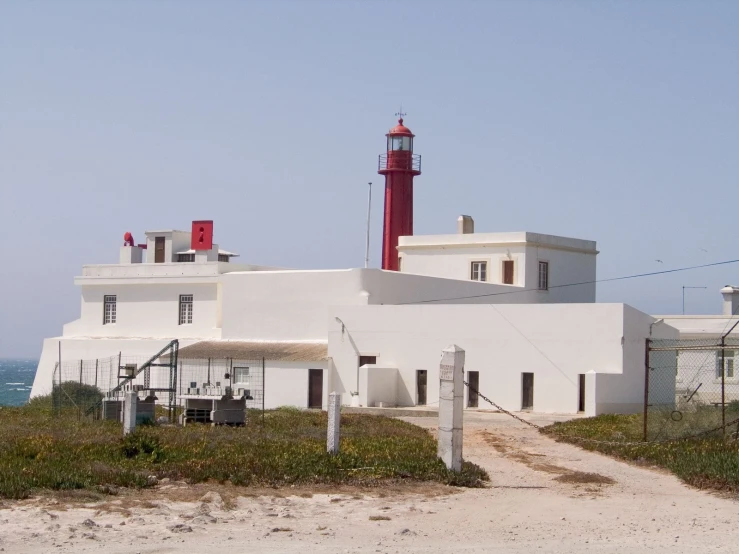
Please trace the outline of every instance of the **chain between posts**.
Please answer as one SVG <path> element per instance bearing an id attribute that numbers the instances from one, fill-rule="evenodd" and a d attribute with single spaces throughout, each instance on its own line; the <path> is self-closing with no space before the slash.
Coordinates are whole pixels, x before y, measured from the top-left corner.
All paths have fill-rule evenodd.
<path id="1" fill-rule="evenodd" d="M 466 380 L 462 382 L 473 392 L 501 412 L 538 431 L 545 434 L 553 434 L 573 441 L 577 441 L 614 446 L 625 446 L 653 444 L 662 444 L 695 438 L 721 430 L 733 425 L 739 426 L 739 418 L 733 420 L 713 429 L 706 430 L 696 434 L 682 437 L 649 442 L 623 441 L 607 441 L 583 437 L 579 437 L 553 430 L 547 430 L 543 427 L 534 423 L 528 421 L 503 408 L 499 405 L 488 398 L 469 384 Z M 737 439 L 734 440 L 739 440 L 739 431 L 737 431 Z"/>

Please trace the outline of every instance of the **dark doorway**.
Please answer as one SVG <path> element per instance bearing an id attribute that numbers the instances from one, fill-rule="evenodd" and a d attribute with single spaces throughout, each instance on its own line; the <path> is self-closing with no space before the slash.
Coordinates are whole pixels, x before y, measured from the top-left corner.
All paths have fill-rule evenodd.
<path id="1" fill-rule="evenodd" d="M 322 409 L 323 376 L 323 369 L 309 369 L 309 389 L 308 408 Z"/>
<path id="2" fill-rule="evenodd" d="M 522 410 L 532 410 L 534 403 L 534 373 L 522 373 Z"/>
<path id="3" fill-rule="evenodd" d="M 468 388 L 468 397 L 467 408 L 478 408 L 479 375 L 479 371 L 469 371 L 467 381 L 469 385 Z"/>
<path id="4" fill-rule="evenodd" d="M 165 237 L 155 237 L 155 263 L 165 263 Z"/>
<path id="5" fill-rule="evenodd" d="M 585 374 L 579 374 L 578 387 L 578 412 L 585 412 Z"/>
<path id="6" fill-rule="evenodd" d="M 376 364 L 377 362 L 376 361 L 377 357 L 375 356 L 365 356 L 363 355 L 359 357 L 359 367 L 366 365 Z"/>
<path id="7" fill-rule="evenodd" d="M 416 370 L 417 378 L 417 405 L 426 405 L 427 401 L 427 370 Z"/>

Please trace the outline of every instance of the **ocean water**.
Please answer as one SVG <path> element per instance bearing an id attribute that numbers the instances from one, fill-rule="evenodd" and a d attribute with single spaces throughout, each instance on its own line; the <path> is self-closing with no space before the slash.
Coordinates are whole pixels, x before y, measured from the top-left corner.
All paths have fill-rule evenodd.
<path id="1" fill-rule="evenodd" d="M 16 406 L 21 405 L 28 401 L 30 394 L 38 362 L 37 360 L 19 359 L 0 359 L 0 406 Z"/>

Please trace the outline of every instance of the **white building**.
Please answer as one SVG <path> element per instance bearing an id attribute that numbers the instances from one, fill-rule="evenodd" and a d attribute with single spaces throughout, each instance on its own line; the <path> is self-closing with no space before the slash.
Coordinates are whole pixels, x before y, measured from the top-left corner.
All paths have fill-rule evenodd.
<path id="1" fill-rule="evenodd" d="M 686 398 L 693 398 L 702 402 L 717 403 L 722 397 L 721 390 L 724 386 L 724 396 L 727 402 L 739 400 L 739 287 L 727 286 L 720 290 L 722 297 L 722 313 L 714 315 L 670 315 L 656 316 L 659 322 L 678 330 L 685 350 L 670 352 L 676 359 L 677 373 L 676 378 L 678 394 Z M 726 349 L 716 348 L 721 342 L 723 336 Z"/>
<path id="2" fill-rule="evenodd" d="M 596 243 L 532 233 L 473 233 L 471 219 L 462 217 L 458 235 L 401 237 L 399 247 L 401 272 L 364 269 L 309 271 L 280 269 L 232 263 L 233 254 L 214 246 L 207 250 L 190 249 L 193 234 L 181 231 L 149 231 L 146 246 L 122 246 L 119 265 L 87 265 L 76 279 L 82 298 L 80 318 L 64 326 L 62 336 L 46 339 L 31 396 L 49 393 L 60 346 L 63 362 L 115 356 L 150 356 L 173 339 L 179 339 L 183 362 L 205 356 L 230 360 L 220 371 L 234 379 L 245 379 L 249 361 L 264 356 L 266 367 L 264 390 L 266 408 L 282 405 L 325 406 L 328 390 L 340 391 L 346 404 L 351 402 L 350 392 L 358 392 L 362 405 L 433 405 L 438 399 L 438 361 L 441 349 L 454 342 L 466 350 L 468 378 L 506 409 L 570 413 L 638 410 L 643 396 L 644 346 L 647 335 L 677 338 L 678 332 L 668 325 L 653 326 L 654 319 L 623 304 L 595 305 Z"/>

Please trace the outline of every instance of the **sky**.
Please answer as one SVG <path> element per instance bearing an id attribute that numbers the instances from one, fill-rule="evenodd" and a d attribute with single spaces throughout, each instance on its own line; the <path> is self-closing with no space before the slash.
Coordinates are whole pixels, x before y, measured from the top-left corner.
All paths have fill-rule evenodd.
<path id="1" fill-rule="evenodd" d="M 368 182 L 374 182 L 371 267 L 380 265 L 383 178 L 376 173 L 378 156 L 401 105 L 423 161 L 423 174 L 415 180 L 415 234 L 454 233 L 458 214 L 473 215 L 478 232 L 528 231 L 597 240 L 599 279 L 738 259 L 739 91 L 739 2 L 727 1 L 352 1 L 10 0 L 0 3 L 0 296 L 0 357 L 38 357 L 44 337 L 60 335 L 63 324 L 79 317 L 80 296 L 72 281 L 84 264 L 116 263 L 124 231 L 141 243 L 145 229 L 188 229 L 193 219 L 214 219 L 216 243 L 241 255 L 240 262 L 298 268 L 338 268 L 363 266 Z M 624 302 L 652 314 L 681 314 L 683 286 L 707 288 L 685 290 L 685 313 L 721 313 L 720 287 L 739 283 L 739 263 L 685 272 L 599 284 L 599 302 Z"/>

